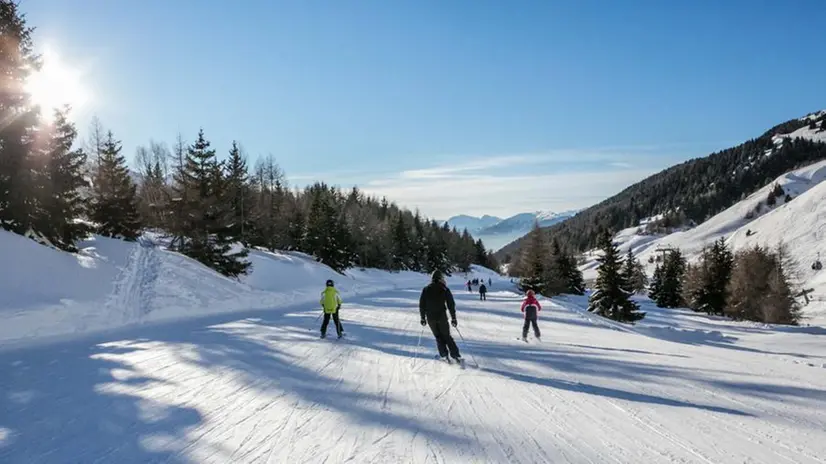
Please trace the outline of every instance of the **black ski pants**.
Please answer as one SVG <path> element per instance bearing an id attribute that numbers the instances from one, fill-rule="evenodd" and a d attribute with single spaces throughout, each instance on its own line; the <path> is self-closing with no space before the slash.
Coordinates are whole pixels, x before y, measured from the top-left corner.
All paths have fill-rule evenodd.
<path id="1" fill-rule="evenodd" d="M 460 357 L 459 350 L 450 332 L 450 326 L 447 318 L 434 319 L 428 318 L 427 322 L 435 338 L 437 346 L 440 356 L 445 357 L 449 354 L 453 359 Z"/>
<path id="2" fill-rule="evenodd" d="M 540 331 L 538 327 L 537 321 L 538 317 L 536 309 L 533 307 L 527 307 L 525 314 L 525 320 L 523 326 L 522 337 L 526 338 L 530 327 L 533 327 L 534 334 L 538 339 L 540 336 Z"/>
<path id="3" fill-rule="evenodd" d="M 323 320 L 321 328 L 321 334 L 326 335 L 327 328 L 331 317 L 332 316 L 336 329 L 337 335 L 341 335 L 343 331 L 343 327 L 340 321 L 339 316 L 338 310 L 332 314 L 324 312 Z"/>
<path id="4" fill-rule="evenodd" d="M 485 292 L 481 292 L 480 295 L 480 300 L 486 301 L 486 294 Z"/>

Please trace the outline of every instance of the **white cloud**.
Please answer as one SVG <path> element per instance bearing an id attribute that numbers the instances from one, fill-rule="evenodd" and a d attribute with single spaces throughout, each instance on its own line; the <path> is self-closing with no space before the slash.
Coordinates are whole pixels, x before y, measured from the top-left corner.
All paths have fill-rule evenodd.
<path id="1" fill-rule="evenodd" d="M 587 207 L 617 193 L 629 185 L 654 173 L 655 168 L 636 170 L 611 170 L 599 172 L 575 172 L 548 174 L 543 173 L 520 175 L 485 175 L 430 178 L 407 178 L 401 175 L 394 178 L 372 181 L 363 186 L 364 192 L 386 197 L 408 208 L 419 208 L 426 216 L 443 219 L 461 213 L 478 215 L 489 214 L 504 216 L 526 211 L 539 210 L 555 210 L 559 211 Z"/>
<path id="2" fill-rule="evenodd" d="M 480 157 L 472 156 L 454 163 L 387 173 L 375 172 L 362 172 L 357 176 L 348 178 L 344 173 L 331 174 L 326 178 L 335 179 L 342 185 L 358 185 L 366 193 L 387 198 L 407 208 L 419 208 L 427 217 L 445 219 L 456 214 L 489 214 L 503 216 L 534 210 L 548 210 L 561 211 L 588 207 L 619 192 L 628 186 L 674 163 L 677 159 L 672 152 L 666 154 L 667 147 L 637 146 L 633 147 L 607 147 L 584 150 L 575 149 L 550 151 L 541 153 L 519 154 Z"/>
<path id="3" fill-rule="evenodd" d="M 463 174 L 501 167 L 508 167 L 536 162 L 540 160 L 539 155 L 506 155 L 502 156 L 482 158 L 474 161 L 459 164 L 429 168 L 403 171 L 400 176 L 405 179 L 433 179 L 454 178 Z"/>

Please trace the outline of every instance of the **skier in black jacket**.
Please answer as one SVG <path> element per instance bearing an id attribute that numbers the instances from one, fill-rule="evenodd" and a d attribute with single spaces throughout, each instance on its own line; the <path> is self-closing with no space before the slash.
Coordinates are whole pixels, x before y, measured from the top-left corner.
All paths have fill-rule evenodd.
<path id="1" fill-rule="evenodd" d="M 435 338 L 440 357 L 446 360 L 448 355 L 461 363 L 462 359 L 457 346 L 451 335 L 447 317 L 446 310 L 450 312 L 451 324 L 453 328 L 457 326 L 455 303 L 453 296 L 445 282 L 443 273 L 437 270 L 432 273 L 432 282 L 423 289 L 420 298 L 419 306 L 422 326 L 428 324 Z"/>

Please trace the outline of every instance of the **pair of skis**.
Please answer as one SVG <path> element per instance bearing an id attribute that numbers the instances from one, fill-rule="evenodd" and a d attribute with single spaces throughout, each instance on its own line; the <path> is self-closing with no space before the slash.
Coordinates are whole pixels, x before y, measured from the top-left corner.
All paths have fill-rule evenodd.
<path id="1" fill-rule="evenodd" d="M 464 359 L 456 360 L 452 359 L 449 357 L 443 357 L 437 354 L 434 359 L 439 360 L 445 362 L 450 365 L 456 364 L 463 368 L 465 367 L 465 363 Z"/>
<path id="2" fill-rule="evenodd" d="M 517 337 L 516 340 L 521 341 L 527 343 L 529 343 L 529 341 L 527 337 L 523 338 L 521 337 Z M 537 337 L 534 337 L 533 339 L 540 343 L 542 342 L 541 338 Z"/>

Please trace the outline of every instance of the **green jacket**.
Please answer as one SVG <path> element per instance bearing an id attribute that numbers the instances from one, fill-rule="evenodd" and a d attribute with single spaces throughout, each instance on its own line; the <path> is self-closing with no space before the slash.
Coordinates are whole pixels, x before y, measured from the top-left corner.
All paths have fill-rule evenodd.
<path id="1" fill-rule="evenodd" d="M 342 300 L 337 289 L 334 287 L 326 287 L 322 293 L 320 303 L 325 313 L 335 313 L 340 307 L 342 303 Z"/>

